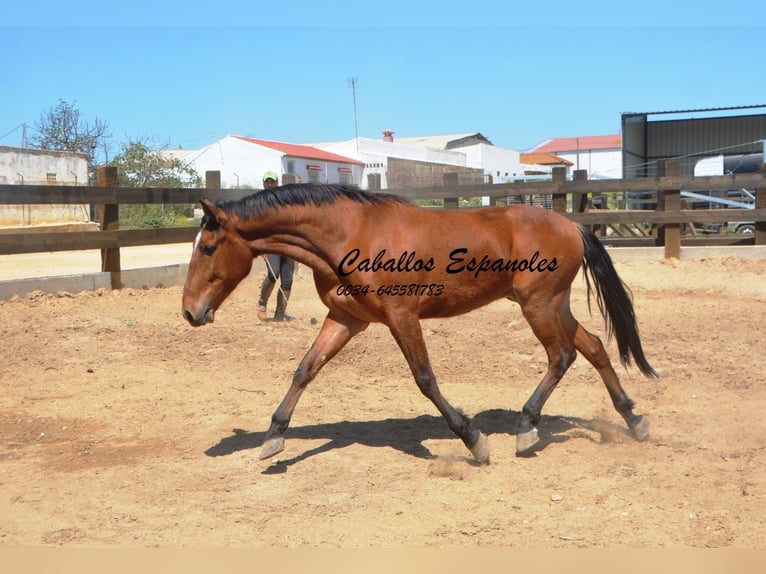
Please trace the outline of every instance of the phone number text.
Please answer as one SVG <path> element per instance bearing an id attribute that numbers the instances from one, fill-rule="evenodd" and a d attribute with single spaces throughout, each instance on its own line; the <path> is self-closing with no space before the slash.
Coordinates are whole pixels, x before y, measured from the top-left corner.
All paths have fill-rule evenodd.
<path id="1" fill-rule="evenodd" d="M 370 295 L 385 296 L 439 296 L 443 294 L 444 284 L 402 284 L 382 285 L 377 288 L 369 285 L 353 284 L 348 285 L 340 285 L 336 290 L 337 296 L 366 296 Z"/>

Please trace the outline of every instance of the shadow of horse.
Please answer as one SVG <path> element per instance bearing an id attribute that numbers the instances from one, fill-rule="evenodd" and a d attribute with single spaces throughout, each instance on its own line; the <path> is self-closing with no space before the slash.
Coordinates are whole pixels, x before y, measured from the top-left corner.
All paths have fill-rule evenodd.
<path id="1" fill-rule="evenodd" d="M 262 474 L 276 474 L 286 472 L 289 467 L 313 456 L 336 449 L 340 449 L 356 444 L 372 447 L 389 447 L 417 458 L 426 459 L 436 458 L 423 443 L 428 440 L 454 440 L 455 436 L 441 416 L 421 415 L 414 418 L 404 419 L 400 418 L 369 421 L 345 421 L 288 428 L 285 438 L 310 440 L 327 439 L 326 443 L 286 460 L 278 459 Z M 554 443 L 562 443 L 572 438 L 584 438 L 598 443 L 611 442 L 615 436 L 628 435 L 627 431 L 620 426 L 600 419 L 588 420 L 574 417 L 550 416 L 543 415 L 539 425 L 540 442 L 529 452 L 524 453 L 523 457 L 530 457 Z M 254 449 L 262 445 L 266 432 L 252 432 L 241 429 L 233 429 L 233 434 L 222 439 L 215 445 L 206 450 L 205 454 L 210 457 L 227 456 L 239 451 Z M 488 435 L 497 434 L 515 435 L 507 429 L 516 429 L 521 413 L 512 410 L 492 409 L 477 414 L 473 419 L 475 426 Z M 466 456 L 464 460 L 470 464 L 475 464 L 473 459 Z M 583 430 L 600 435 L 598 439 Z"/>

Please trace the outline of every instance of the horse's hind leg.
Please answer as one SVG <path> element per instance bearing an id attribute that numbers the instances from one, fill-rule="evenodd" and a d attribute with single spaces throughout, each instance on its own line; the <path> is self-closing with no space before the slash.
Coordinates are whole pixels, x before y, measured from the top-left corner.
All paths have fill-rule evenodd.
<path id="1" fill-rule="evenodd" d="M 575 337 L 575 347 L 596 369 L 604 382 L 614 406 L 617 411 L 625 420 L 635 437 L 640 441 L 646 440 L 649 435 L 649 423 L 643 416 L 634 414 L 633 409 L 634 404 L 623 389 L 601 341 L 598 337 L 588 332 L 578 322 Z"/>
<path id="2" fill-rule="evenodd" d="M 352 337 L 365 329 L 369 324 L 352 317 L 336 318 L 331 312 L 326 318 L 318 336 L 296 370 L 294 374 L 290 388 L 279 406 L 272 416 L 271 424 L 263 443 L 260 459 L 266 459 L 284 450 L 284 434 L 289 425 L 292 414 L 299 399 L 308 384 L 322 368 Z"/>
<path id="3" fill-rule="evenodd" d="M 575 358 L 574 341 L 574 333 L 571 325 L 563 323 L 557 307 L 563 303 L 567 304 L 568 295 L 564 294 L 555 299 L 551 298 L 541 297 L 522 306 L 522 312 L 537 338 L 544 345 L 548 358 L 548 368 L 543 378 L 523 407 L 516 434 L 516 453 L 521 454 L 530 450 L 539 441 L 537 428 L 543 406 Z"/>
<path id="4" fill-rule="evenodd" d="M 489 460 L 489 442 L 486 436 L 478 430 L 474 430 L 469 417 L 452 406 L 441 393 L 431 366 L 419 321 L 413 314 L 414 320 L 408 320 L 389 323 L 389 328 L 403 353 L 410 367 L 417 384 L 422 393 L 432 401 L 445 419 L 450 429 L 461 439 L 472 454 L 476 462 L 480 464 L 487 464 Z"/>

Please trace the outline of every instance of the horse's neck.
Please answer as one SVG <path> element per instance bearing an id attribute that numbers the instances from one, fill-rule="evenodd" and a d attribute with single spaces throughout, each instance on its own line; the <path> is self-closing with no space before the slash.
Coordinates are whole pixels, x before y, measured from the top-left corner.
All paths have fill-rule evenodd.
<path id="1" fill-rule="evenodd" d="M 319 271 L 331 265 L 332 255 L 330 251 L 331 247 L 337 240 L 339 233 L 339 226 L 343 225 L 343 221 L 337 216 L 337 203 L 320 206 L 308 205 L 288 206 L 241 221 L 237 226 L 239 232 L 250 244 L 255 254 L 270 253 L 281 255 L 297 261 Z"/>

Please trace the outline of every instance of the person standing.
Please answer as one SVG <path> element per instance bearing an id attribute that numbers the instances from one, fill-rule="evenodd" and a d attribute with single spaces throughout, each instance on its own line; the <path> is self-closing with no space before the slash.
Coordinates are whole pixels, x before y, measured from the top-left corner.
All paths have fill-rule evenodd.
<path id="1" fill-rule="evenodd" d="M 282 321 L 287 320 L 286 311 L 287 303 L 289 299 L 292 286 L 295 264 L 293 260 L 283 256 L 271 254 L 265 256 L 267 267 L 267 273 L 262 284 L 258 304 L 257 315 L 260 320 L 267 320 L 267 304 L 278 279 L 280 280 L 280 287 L 277 294 L 277 301 L 273 321 Z M 269 171 L 263 174 L 263 189 L 270 189 L 278 186 L 278 177 L 276 173 Z"/>

